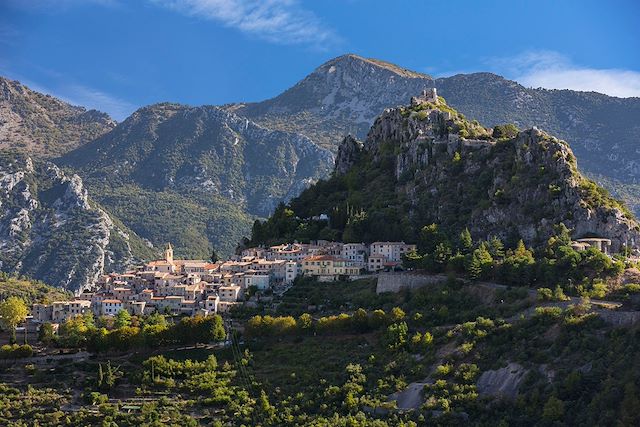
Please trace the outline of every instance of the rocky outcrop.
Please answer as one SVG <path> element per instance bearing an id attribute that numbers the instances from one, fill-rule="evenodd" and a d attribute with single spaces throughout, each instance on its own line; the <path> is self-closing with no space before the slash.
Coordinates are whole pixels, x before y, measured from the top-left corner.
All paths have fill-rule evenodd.
<path id="1" fill-rule="evenodd" d="M 0 270 L 27 275 L 53 285 L 75 291 L 79 291 L 91 285 L 107 270 L 122 269 L 130 265 L 136 257 L 129 241 L 137 238 L 128 231 L 117 227 L 105 211 L 90 201 L 81 179 L 76 175 L 69 176 L 53 164 L 43 161 L 34 160 L 27 156 L 0 152 L 0 206 L 2 210 L 0 218 Z"/>
<path id="2" fill-rule="evenodd" d="M 364 139 L 374 120 L 386 108 L 403 104 L 426 88 L 434 87 L 456 109 L 487 126 L 515 122 L 521 129 L 536 126 L 569 142 L 580 161 L 581 169 L 598 178 L 609 189 L 618 189 L 620 196 L 635 202 L 636 210 L 640 213 L 640 200 L 636 186 L 628 187 L 640 180 L 640 154 L 635 150 L 640 134 L 637 119 L 640 115 L 640 99 L 612 97 L 592 92 L 579 92 L 568 90 L 531 89 L 497 75 L 489 73 L 460 74 L 437 79 L 386 62 L 353 55 L 342 55 L 320 66 L 294 86 L 275 98 L 256 103 L 238 104 L 225 107 L 269 128 L 298 132 L 307 135 L 315 142 L 335 152 L 343 136 L 350 133 L 356 138 Z"/>
<path id="3" fill-rule="evenodd" d="M 346 173 L 355 163 L 359 161 L 364 147 L 363 143 L 350 135 L 347 135 L 340 144 L 335 162 L 334 170 L 334 174 L 338 174 L 338 175 Z"/>
<path id="4" fill-rule="evenodd" d="M 114 128 L 117 123 L 106 114 L 95 110 L 87 110 L 82 107 L 73 106 L 54 97 L 33 91 L 18 82 L 0 77 L 0 149 L 6 149 L 26 153 L 32 156 L 47 158 L 57 157 L 102 135 Z"/>
<path id="5" fill-rule="evenodd" d="M 484 371 L 477 380 L 477 388 L 480 395 L 513 399 L 517 396 L 520 385 L 529 371 L 517 363 L 510 363 L 505 367 L 495 370 Z"/>
<path id="6" fill-rule="evenodd" d="M 454 110 L 433 106 L 429 108 L 401 108 L 387 109 L 374 123 L 368 134 L 364 147 L 376 162 L 380 162 L 386 157 L 393 156 L 398 190 L 406 194 L 414 208 L 408 215 L 414 215 L 421 209 L 421 215 L 438 222 L 460 223 L 461 218 L 474 235 L 479 237 L 498 236 L 504 239 L 516 236 L 533 245 L 544 243 L 553 232 L 553 227 L 561 222 L 572 230 L 574 237 L 599 236 L 611 239 L 614 252 L 623 245 L 640 246 L 639 224 L 622 205 L 607 195 L 605 191 L 583 177 L 577 170 L 576 158 L 567 143 L 534 128 L 522 131 L 514 139 L 497 141 L 492 138 L 490 130 L 468 122 Z"/>
<path id="7" fill-rule="evenodd" d="M 437 103 L 426 102 L 410 106 L 387 109 L 374 122 L 356 159 L 347 148 L 340 151 L 338 172 L 325 182 L 312 187 L 288 204 L 298 218 L 310 218 L 331 211 L 333 218 L 326 232 L 348 241 L 402 240 L 415 242 L 423 227 L 435 223 L 443 233 L 452 238 L 468 227 L 474 240 L 486 240 L 497 236 L 509 247 L 514 247 L 522 238 L 526 245 L 538 249 L 544 247 L 561 223 L 570 229 L 574 238 L 597 237 L 612 239 L 611 249 L 616 252 L 625 244 L 640 250 L 640 226 L 623 204 L 614 199 L 603 189 L 579 173 L 575 156 L 567 143 L 535 128 L 522 131 L 506 128 L 485 128 L 477 122 L 468 120 L 440 98 Z"/>

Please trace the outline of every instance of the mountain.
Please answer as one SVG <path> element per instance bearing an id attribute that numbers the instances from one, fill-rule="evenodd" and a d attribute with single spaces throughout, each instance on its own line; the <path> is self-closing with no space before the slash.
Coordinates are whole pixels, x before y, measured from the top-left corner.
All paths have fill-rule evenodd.
<path id="1" fill-rule="evenodd" d="M 257 103 L 229 105 L 225 107 L 266 127 L 302 133 L 308 136 L 319 145 L 334 151 L 344 135 L 352 134 L 361 138 L 365 136 L 375 117 L 388 107 L 398 105 L 422 91 L 425 87 L 433 85 L 433 80 L 430 76 L 403 69 L 392 64 L 377 60 L 364 58 L 354 55 L 344 55 L 322 65 L 301 81 L 275 98 Z"/>
<path id="2" fill-rule="evenodd" d="M 598 175 L 625 183 L 636 183 L 640 177 L 640 153 L 635 149 L 640 137 L 640 98 L 617 98 L 591 92 L 579 92 L 567 90 L 530 89 L 491 73 L 463 74 L 437 79 L 384 62 L 345 54 L 322 65 L 294 86 L 275 98 L 256 103 L 230 105 L 225 107 L 266 127 L 303 133 L 322 146 L 335 152 L 341 139 L 349 133 L 363 140 L 374 119 L 386 108 L 404 104 L 409 97 L 428 87 L 436 87 L 452 107 L 487 126 L 513 122 L 521 128 L 536 126 L 569 142 L 580 161 L 582 170 L 596 179 Z"/>
<path id="3" fill-rule="evenodd" d="M 0 266 L 2 270 L 35 278 L 56 286 L 75 291 L 80 290 L 91 284 L 105 271 L 124 269 L 137 259 L 152 256 L 152 251 L 142 240 L 108 215 L 104 210 L 89 198 L 81 180 L 77 175 L 68 175 L 52 163 L 32 158 L 24 154 L 0 152 L 0 205 L 2 209 L 0 216 Z"/>
<path id="4" fill-rule="evenodd" d="M 428 87 L 436 87 L 454 108 L 488 126 L 512 122 L 523 128 L 535 126 L 568 141 L 580 161 L 581 171 L 629 201 L 636 210 L 640 203 L 640 192 L 633 183 L 638 173 L 635 143 L 639 136 L 640 99 L 623 99 L 592 93 L 530 89 L 490 73 L 478 73 L 437 79 L 378 60 L 346 55 L 327 62 L 284 93 L 272 99 L 257 103 L 194 107 L 172 104 L 159 104 L 142 108 L 118 126 L 104 114 L 72 106 L 46 95 L 35 93 L 16 82 L 0 79 L 3 90 L 0 133 L 6 147 L 28 153 L 35 158 L 62 155 L 56 162 L 81 176 L 92 198 L 114 218 L 119 218 L 132 232 L 158 246 L 173 241 L 178 257 L 207 258 L 213 248 L 224 254 L 230 254 L 256 218 L 267 217 L 281 201 L 288 201 L 310 184 L 329 175 L 339 141 L 347 134 L 364 139 L 375 117 L 391 106 L 399 105 Z"/>
<path id="5" fill-rule="evenodd" d="M 254 218 L 268 216 L 279 202 L 288 200 L 317 179 L 329 175 L 333 162 L 333 155 L 303 135 L 266 129 L 247 119 L 213 106 L 191 107 L 173 104 L 158 104 L 140 109 L 110 132 L 61 158 L 59 164 L 73 168 L 83 177 L 96 200 L 121 219 L 139 235 L 147 237 L 156 245 L 172 240 L 179 256 L 208 257 L 212 247 L 224 254 L 229 254 L 247 233 Z"/>
<path id="6" fill-rule="evenodd" d="M 265 223 L 254 225 L 252 243 L 267 243 L 279 240 L 329 238 L 353 242 L 383 240 L 403 240 L 415 242 L 422 226 L 435 223 L 450 236 L 456 236 L 467 227 L 475 239 L 487 239 L 495 235 L 513 246 L 520 238 L 533 247 L 542 247 L 554 233 L 554 226 L 563 222 L 572 232 L 574 237 L 605 237 L 612 240 L 612 249 L 617 252 L 624 245 L 640 244 L 640 227 L 631 213 L 604 190 L 579 173 L 575 156 L 567 143 L 535 128 L 518 132 L 515 127 L 503 126 L 487 129 L 475 121 L 471 122 L 440 99 L 412 102 L 412 106 L 387 109 L 375 120 L 363 144 L 348 136 L 340 146 L 332 178 L 312 186 L 290 202 L 288 209 L 280 209 Z M 329 222 L 312 220 L 322 213 L 329 214 Z"/>
<path id="7" fill-rule="evenodd" d="M 61 155 L 90 141 L 114 128 L 116 124 L 107 114 L 97 111 L 71 105 L 51 96 L 36 92 L 15 81 L 0 77 L 0 149 L 18 151 L 42 158 L 52 158 Z"/>

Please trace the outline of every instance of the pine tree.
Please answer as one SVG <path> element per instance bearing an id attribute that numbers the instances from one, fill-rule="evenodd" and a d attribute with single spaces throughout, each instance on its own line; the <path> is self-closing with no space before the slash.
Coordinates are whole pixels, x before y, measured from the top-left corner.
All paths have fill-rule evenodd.
<path id="1" fill-rule="evenodd" d="M 494 236 L 490 240 L 489 244 L 490 248 L 490 252 L 493 258 L 496 259 L 500 259 L 504 258 L 505 253 L 504 250 L 504 245 L 500 239 Z"/>
<path id="2" fill-rule="evenodd" d="M 97 383 L 97 387 L 100 389 L 102 389 L 104 381 L 104 374 L 103 370 L 102 365 L 103 364 L 99 363 L 98 374 Z"/>
<path id="3" fill-rule="evenodd" d="M 488 277 L 489 274 L 493 265 L 493 259 L 485 244 L 484 243 L 474 250 L 467 265 L 467 272 L 470 278 L 475 280 Z"/>
<path id="4" fill-rule="evenodd" d="M 470 232 L 468 228 L 465 228 L 460 234 L 459 238 L 459 242 L 460 248 L 461 253 L 466 254 L 470 252 L 473 246 L 473 241 Z"/>

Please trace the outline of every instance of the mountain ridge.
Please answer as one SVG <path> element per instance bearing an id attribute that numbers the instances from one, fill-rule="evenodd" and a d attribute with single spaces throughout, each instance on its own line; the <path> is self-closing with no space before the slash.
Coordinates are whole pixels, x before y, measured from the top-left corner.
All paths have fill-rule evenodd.
<path id="1" fill-rule="evenodd" d="M 25 152 L 38 157 L 47 158 L 56 157 L 82 145 L 109 131 L 115 127 L 116 121 L 112 119 L 105 113 L 94 110 L 88 110 L 83 107 L 75 106 L 51 96 L 34 91 L 19 82 L 0 77 L 0 149 L 9 149 Z"/>
<path id="2" fill-rule="evenodd" d="M 335 152 L 339 141 L 348 133 L 363 139 L 375 117 L 388 107 L 401 105 L 411 96 L 428 87 L 435 87 L 452 107 L 487 126 L 513 122 L 523 128 L 536 126 L 560 137 L 570 143 L 581 160 L 581 167 L 585 172 L 596 175 L 600 174 L 630 183 L 640 180 L 640 154 L 635 154 L 635 142 L 640 139 L 640 126 L 634 118 L 640 117 L 640 98 L 618 98 L 594 92 L 526 88 L 518 83 L 495 74 L 486 72 L 463 74 L 434 79 L 427 76 L 407 79 L 387 68 L 377 67 L 375 62 L 353 55 L 345 55 L 333 59 L 323 64 L 295 85 L 278 96 L 261 102 L 227 107 L 268 127 L 295 131 L 305 134 L 321 145 Z"/>
<path id="3" fill-rule="evenodd" d="M 306 186 L 329 173 L 334 156 L 302 135 L 265 128 L 239 116 L 215 106 L 187 106 L 169 103 L 161 103 L 139 109 L 109 133 L 59 159 L 58 163 L 78 171 L 86 180 L 93 193 L 108 209 L 120 212 L 138 234 L 148 235 L 155 244 L 162 244 L 167 235 L 173 237 L 177 253 L 186 256 L 207 256 L 213 248 L 224 254 L 230 254 L 245 234 L 254 218 L 268 215 L 278 203 L 294 197 Z M 133 225 L 131 212 L 116 196 L 133 202 L 141 196 L 152 202 L 158 198 L 170 198 L 191 210 L 186 216 L 195 219 L 176 223 L 176 229 L 151 232 L 148 225 L 142 224 Z M 186 252 L 178 233 L 187 230 L 200 233 L 206 237 Z M 226 224 L 228 229 L 210 230 L 212 219 L 201 219 L 205 210 L 210 210 L 217 223 Z M 155 213 L 150 209 L 135 216 L 146 216 L 148 224 L 159 220 L 164 213 Z"/>

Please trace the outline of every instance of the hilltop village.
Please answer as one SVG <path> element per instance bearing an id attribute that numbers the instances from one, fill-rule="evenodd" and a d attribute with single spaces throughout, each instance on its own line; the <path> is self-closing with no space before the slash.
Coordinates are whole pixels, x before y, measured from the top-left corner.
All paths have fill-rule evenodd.
<path id="1" fill-rule="evenodd" d="M 234 306 L 255 304 L 255 291 L 272 291 L 280 294 L 290 287 L 296 277 L 301 275 L 313 277 L 319 281 L 352 280 L 368 274 L 401 268 L 402 256 L 416 249 L 416 245 L 401 242 L 347 243 L 324 241 L 314 241 L 309 244 L 291 243 L 268 247 L 256 247 L 243 250 L 241 254 L 225 261 L 189 260 L 174 259 L 173 247 L 169 243 L 164 252 L 164 258 L 152 261 L 124 273 L 113 273 L 102 276 L 92 289 L 84 291 L 69 301 L 57 301 L 50 304 L 34 304 L 32 310 L 32 321 L 37 324 L 48 322 L 61 323 L 71 318 L 89 313 L 98 316 L 114 316 L 123 310 L 137 316 L 155 313 L 192 316 L 228 313 Z"/>

